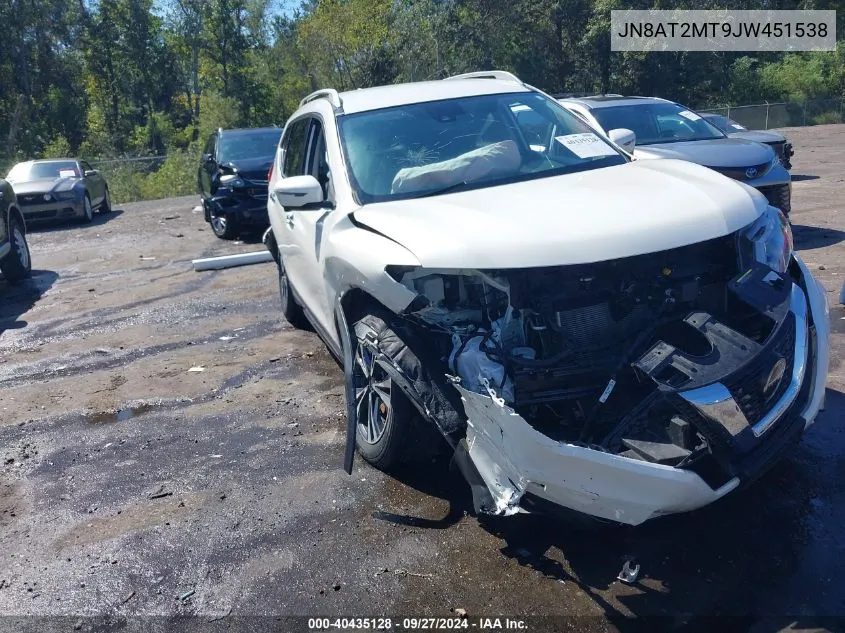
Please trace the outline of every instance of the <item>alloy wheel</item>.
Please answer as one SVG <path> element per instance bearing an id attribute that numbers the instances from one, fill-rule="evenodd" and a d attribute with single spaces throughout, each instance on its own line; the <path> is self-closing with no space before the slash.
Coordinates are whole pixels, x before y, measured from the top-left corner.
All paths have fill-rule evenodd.
<path id="1" fill-rule="evenodd" d="M 30 255 L 27 243 L 24 235 L 20 228 L 16 225 L 13 230 L 13 243 L 19 259 L 21 266 L 27 270 L 30 266 Z"/>
<path id="2" fill-rule="evenodd" d="M 358 426 L 362 439 L 369 444 L 376 444 L 383 436 L 391 420 L 393 412 L 391 399 L 392 381 L 384 366 L 384 361 L 377 359 L 371 348 L 366 343 L 359 343 L 356 352 L 353 373 L 353 381 L 355 388 L 355 404 Z"/>

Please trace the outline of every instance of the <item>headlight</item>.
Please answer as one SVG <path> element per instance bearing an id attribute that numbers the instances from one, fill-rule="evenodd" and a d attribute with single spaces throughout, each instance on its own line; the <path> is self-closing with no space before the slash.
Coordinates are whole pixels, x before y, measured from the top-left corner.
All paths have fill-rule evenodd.
<path id="1" fill-rule="evenodd" d="M 765 265 L 780 273 L 785 272 L 790 262 L 793 251 L 793 237 L 789 223 L 785 216 L 776 208 L 769 206 L 761 216 L 747 228 L 741 231 L 740 246 L 740 252 L 743 259 L 743 265 L 747 266 L 751 261 L 756 261 Z"/>
<path id="2" fill-rule="evenodd" d="M 51 201 L 52 199 L 52 195 L 48 193 L 43 195 L 43 199 L 46 201 Z"/>
<path id="3" fill-rule="evenodd" d="M 220 184 L 232 188 L 240 188 L 245 186 L 245 181 L 239 176 L 235 174 L 225 174 L 220 177 Z"/>

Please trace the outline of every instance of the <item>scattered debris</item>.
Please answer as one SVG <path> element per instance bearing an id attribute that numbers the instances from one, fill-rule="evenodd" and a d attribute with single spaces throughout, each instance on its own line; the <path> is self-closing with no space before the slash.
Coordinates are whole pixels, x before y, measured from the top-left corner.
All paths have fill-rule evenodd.
<path id="1" fill-rule="evenodd" d="M 194 588 L 182 594 L 178 598 L 180 602 L 184 603 L 190 599 L 196 592 Z"/>
<path id="2" fill-rule="evenodd" d="M 844 281 L 843 286 L 841 292 L 840 291 L 839 302 L 841 304 L 845 304 L 845 283 Z"/>
<path id="3" fill-rule="evenodd" d="M 341 589 L 341 585 L 338 583 L 337 583 L 333 585 L 333 587 L 334 591 L 338 591 Z"/>
<path id="4" fill-rule="evenodd" d="M 435 574 L 430 574 L 411 572 L 407 570 L 401 569 L 395 569 L 391 572 L 397 576 L 408 576 L 426 578 L 433 578 Z M 376 572 L 373 576 L 377 577 L 382 574 L 391 573 L 388 568 L 383 568 Z"/>
<path id="5" fill-rule="evenodd" d="M 149 261 L 157 259 L 155 257 L 143 256 L 139 256 L 140 259 L 144 261 Z"/>
<path id="6" fill-rule="evenodd" d="M 166 490 L 164 485 L 161 485 L 158 490 L 154 492 L 149 495 L 149 499 L 156 499 L 174 495 L 172 491 Z"/>
<path id="7" fill-rule="evenodd" d="M 169 216 L 164 216 L 163 220 L 172 220 L 180 218 L 180 215 L 167 215 Z"/>
<path id="8" fill-rule="evenodd" d="M 123 599 L 120 603 L 121 605 L 125 604 L 135 596 L 136 592 L 133 590 L 128 594 L 126 598 Z"/>
<path id="9" fill-rule="evenodd" d="M 188 369 L 188 372 L 202 372 L 206 369 L 202 366 L 195 366 Z"/>
<path id="10" fill-rule="evenodd" d="M 191 261 L 195 271 L 215 270 L 245 265 L 263 263 L 273 261 L 272 255 L 268 250 L 215 257 L 198 259 Z"/>
<path id="11" fill-rule="evenodd" d="M 461 608 L 454 608 L 454 613 L 458 616 L 463 619 L 467 618 L 467 613 L 465 609 Z"/>
<path id="12" fill-rule="evenodd" d="M 232 340 L 237 337 L 229 336 L 221 336 L 219 339 L 219 340 L 224 341 L 228 341 Z"/>
<path id="13" fill-rule="evenodd" d="M 638 563 L 632 565 L 632 559 L 627 559 L 617 577 L 617 579 L 627 584 L 632 584 L 636 581 L 640 571 L 640 566 Z"/>

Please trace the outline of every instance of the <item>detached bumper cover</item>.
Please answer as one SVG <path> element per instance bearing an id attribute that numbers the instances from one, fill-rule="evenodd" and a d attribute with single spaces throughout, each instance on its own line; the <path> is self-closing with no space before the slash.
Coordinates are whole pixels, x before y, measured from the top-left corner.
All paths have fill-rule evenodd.
<path id="1" fill-rule="evenodd" d="M 608 520 L 635 525 L 658 516 L 692 510 L 712 503 L 764 471 L 787 451 L 814 420 L 822 405 L 828 366 L 829 323 L 826 294 L 801 261 L 795 258 L 803 276 L 803 290 L 797 286 L 789 307 L 797 323 L 794 360 L 789 370 L 789 387 L 762 418 L 751 423 L 738 417 L 743 415 L 742 409 L 718 383 L 705 392 L 690 394 L 691 404 L 719 417 L 730 415 L 749 426 L 761 442 L 737 471 L 738 475 L 712 487 L 693 471 L 638 460 L 554 440 L 537 431 L 503 401 L 456 386 L 462 398 L 468 420 L 466 443 L 467 453 L 493 499 L 492 513 L 506 515 L 524 511 L 520 504 L 524 495 L 530 495 L 559 506 Z"/>

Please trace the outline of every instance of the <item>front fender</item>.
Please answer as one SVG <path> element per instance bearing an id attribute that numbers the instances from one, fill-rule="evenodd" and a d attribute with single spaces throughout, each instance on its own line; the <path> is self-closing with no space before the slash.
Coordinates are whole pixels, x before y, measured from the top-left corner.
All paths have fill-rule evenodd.
<path id="1" fill-rule="evenodd" d="M 384 236 L 355 224 L 349 216 L 345 216 L 333 226 L 324 248 L 325 261 L 324 266 L 327 289 L 332 296 L 328 297 L 330 305 L 334 304 L 335 298 L 352 289 L 359 289 L 370 295 L 394 313 L 401 313 L 416 297 L 415 293 L 389 276 L 385 270 L 387 265 L 406 266 L 419 266 L 420 262 L 409 250 Z"/>

